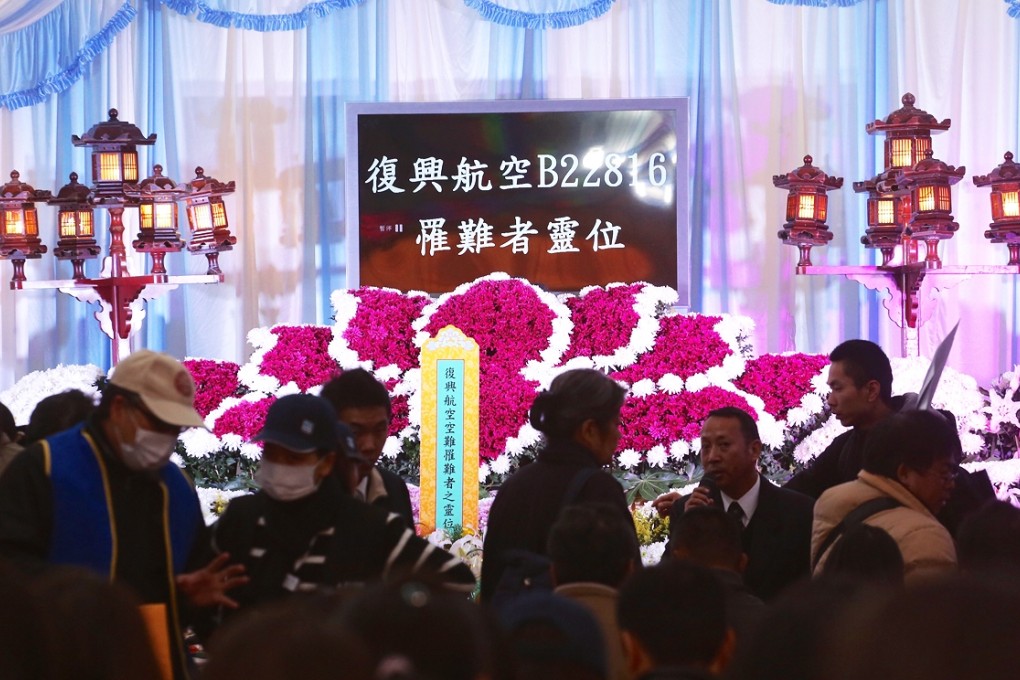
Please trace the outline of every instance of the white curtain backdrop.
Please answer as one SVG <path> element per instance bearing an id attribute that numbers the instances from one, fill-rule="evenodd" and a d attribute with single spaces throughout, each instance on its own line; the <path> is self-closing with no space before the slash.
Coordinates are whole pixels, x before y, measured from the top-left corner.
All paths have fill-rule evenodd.
<path id="1" fill-rule="evenodd" d="M 226 200 L 237 247 L 219 258 L 227 280 L 219 286 L 184 286 L 152 302 L 135 344 L 186 356 L 245 361 L 250 352 L 244 336 L 251 328 L 279 323 L 330 323 L 329 291 L 344 285 L 344 103 L 358 101 L 438 101 L 525 98 L 691 97 L 691 297 L 696 311 L 742 313 L 756 320 L 758 351 L 825 352 L 846 337 L 871 337 L 896 355 L 900 339 L 878 296 L 843 278 L 795 276 L 796 252 L 775 237 L 784 219 L 785 193 L 773 187 L 771 177 L 797 168 L 808 153 L 826 173 L 845 177 L 844 189 L 830 193 L 831 244 L 812 253 L 815 264 L 871 264 L 875 255 L 858 244 L 866 226 L 864 198 L 849 187 L 881 169 L 881 138 L 866 136 L 864 125 L 900 107 L 900 96 L 912 91 L 919 107 L 954 125 L 934 139 L 935 157 L 968 170 L 952 196 L 960 232 L 940 248 L 946 264 L 1002 264 L 1007 251 L 982 237 L 990 219 L 988 190 L 974 187 L 970 176 L 990 172 L 1009 150 L 1018 155 L 1020 24 L 999 0 L 866 0 L 850 7 L 807 7 L 754 0 L 616 0 L 600 15 L 570 28 L 527 29 L 487 19 L 473 0 L 369 0 L 341 3 L 136 0 L 134 16 L 84 68 L 79 80 L 29 106 L 0 108 L 0 179 L 15 169 L 35 188 L 58 190 L 73 169 L 87 179 L 86 152 L 69 144 L 113 108 L 159 142 L 141 150 L 143 169 L 159 162 L 176 181 L 190 180 L 197 165 L 220 180 L 236 180 L 238 190 Z M 87 306 L 53 290 L 9 291 L 10 263 L 0 261 L 0 389 L 29 372 L 63 363 L 109 364 L 109 346 Z M 934 318 L 922 328 L 922 351 L 928 353 L 956 321 L 962 322 L 950 363 L 985 382 L 1018 362 L 1017 276 L 981 276 L 942 291 Z M 201 4 L 221 11 L 293 13 L 303 25 L 292 30 L 227 28 L 200 19 Z M 71 267 L 47 254 L 25 266 L 29 279 L 69 278 Z M 0 51 L 0 86 L 13 68 L 45 77 L 45 68 Z M 204 273 L 205 258 L 176 254 L 166 258 L 171 273 Z M 56 209 L 38 206 L 44 243 L 54 247 Z M 0 31 L 14 9 L 0 0 Z M 133 272 L 147 269 L 143 258 L 133 258 Z M 543 5 L 527 0 L 528 12 Z"/>

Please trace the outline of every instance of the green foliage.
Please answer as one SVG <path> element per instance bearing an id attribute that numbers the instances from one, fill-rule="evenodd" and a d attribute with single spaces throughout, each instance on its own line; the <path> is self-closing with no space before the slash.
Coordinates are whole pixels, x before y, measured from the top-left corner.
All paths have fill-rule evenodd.
<path id="1" fill-rule="evenodd" d="M 669 470 L 658 470 L 641 474 L 628 471 L 614 471 L 614 475 L 623 485 L 628 504 L 644 502 L 649 502 L 673 488 L 687 483 L 688 477 Z"/>
<path id="2" fill-rule="evenodd" d="M 420 482 L 420 443 L 417 437 L 403 440 L 401 451 L 393 458 L 381 457 L 376 465 L 399 475 L 406 482 L 419 486 Z"/>
<path id="3" fill-rule="evenodd" d="M 198 487 L 209 487 L 227 490 L 254 489 L 253 475 L 258 466 L 258 461 L 247 459 L 238 452 L 225 449 L 204 457 L 194 457 L 186 455 L 183 445 L 178 443 L 177 452 L 183 460 L 183 466 Z"/>

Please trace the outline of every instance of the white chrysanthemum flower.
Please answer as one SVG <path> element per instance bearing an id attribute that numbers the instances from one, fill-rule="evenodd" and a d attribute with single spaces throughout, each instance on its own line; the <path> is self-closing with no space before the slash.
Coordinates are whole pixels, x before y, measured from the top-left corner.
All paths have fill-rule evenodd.
<path id="1" fill-rule="evenodd" d="M 1013 401 L 1010 395 L 1003 396 L 992 390 L 989 395 L 989 404 L 983 411 L 988 414 L 988 426 L 990 431 L 994 433 L 1000 432 L 1002 424 L 1020 428 L 1020 420 L 1018 420 L 1018 411 L 1020 411 L 1020 402 Z"/>
<path id="2" fill-rule="evenodd" d="M 526 449 L 538 443 L 542 439 L 542 434 L 529 423 L 525 423 L 521 428 L 517 435 L 507 438 L 506 451 L 511 457 L 516 458 Z"/>
<path id="3" fill-rule="evenodd" d="M 291 381 L 283 385 L 275 392 L 275 396 L 280 397 L 295 394 L 300 394 L 302 389 L 293 381 Z"/>
<path id="4" fill-rule="evenodd" d="M 225 433 L 221 439 L 225 448 L 233 450 L 240 450 L 242 445 L 245 443 L 240 434 L 232 433 Z"/>
<path id="5" fill-rule="evenodd" d="M 800 404 L 800 408 L 804 409 L 809 415 L 815 415 L 821 413 L 824 408 L 825 404 L 821 396 L 813 392 L 809 392 L 802 397 Z"/>
<path id="6" fill-rule="evenodd" d="M 685 440 L 676 440 L 670 446 L 670 456 L 675 460 L 685 459 L 691 452 L 691 445 Z"/>
<path id="7" fill-rule="evenodd" d="M 642 455 L 633 449 L 628 448 L 620 452 L 617 457 L 617 464 L 624 469 L 632 469 L 641 463 Z"/>
<path id="8" fill-rule="evenodd" d="M 816 457 L 840 434 L 848 430 L 835 417 L 829 417 L 820 427 L 812 432 L 795 447 L 793 456 L 799 463 L 806 464 Z"/>
<path id="9" fill-rule="evenodd" d="M 493 473 L 500 475 L 506 474 L 510 468 L 510 458 L 504 454 L 499 454 L 490 464 L 490 468 Z"/>
<path id="10" fill-rule="evenodd" d="M 712 383 L 705 374 L 697 374 L 689 377 L 685 382 L 686 389 L 690 392 L 697 392 L 711 385 Z"/>
<path id="11" fill-rule="evenodd" d="M 759 412 L 757 423 L 760 437 L 762 444 L 768 448 L 777 449 L 784 445 L 783 426 L 772 416 L 763 410 Z"/>
<path id="12" fill-rule="evenodd" d="M 483 462 L 479 464 L 478 477 L 479 483 L 485 483 L 490 475 L 490 468 L 489 463 Z"/>
<path id="13" fill-rule="evenodd" d="M 685 388 L 684 381 L 680 376 L 671 373 L 667 373 L 658 381 L 658 385 L 661 390 L 668 394 L 677 394 L 683 392 Z"/>
<path id="14" fill-rule="evenodd" d="M 79 390 L 96 401 L 100 395 L 95 383 L 104 375 L 104 371 L 93 365 L 60 365 L 54 368 L 31 372 L 20 379 L 10 388 L 0 393 L 0 400 L 11 412 L 17 425 L 28 424 L 31 415 L 38 403 L 44 398 L 73 389 Z"/>
<path id="15" fill-rule="evenodd" d="M 264 375 L 260 373 L 261 361 L 257 363 L 253 362 L 241 366 L 238 372 L 238 378 L 239 382 L 251 390 L 270 394 L 274 393 L 281 387 L 278 379 L 272 376 Z"/>
<path id="16" fill-rule="evenodd" d="M 249 490 L 225 490 L 216 488 L 204 487 L 197 487 L 196 490 L 206 525 L 211 525 L 217 520 L 219 516 L 216 512 L 216 508 L 224 508 L 232 498 L 251 493 Z"/>
<path id="17" fill-rule="evenodd" d="M 655 382 L 648 378 L 645 378 L 634 382 L 630 389 L 631 393 L 636 397 L 642 397 L 650 395 L 655 392 Z"/>
<path id="18" fill-rule="evenodd" d="M 961 446 L 962 450 L 965 455 L 971 455 L 978 454 L 984 447 L 984 440 L 980 435 L 973 432 L 965 432 L 960 435 Z"/>
<path id="19" fill-rule="evenodd" d="M 807 424 L 812 416 L 804 407 L 792 407 L 787 413 L 786 422 L 788 426 L 795 426 L 799 427 Z"/>
<path id="20" fill-rule="evenodd" d="M 814 392 L 823 397 L 829 394 L 830 390 L 827 380 L 828 380 L 828 368 L 826 367 L 810 380 Z"/>
<path id="21" fill-rule="evenodd" d="M 714 366 L 707 369 L 703 375 L 708 383 L 714 386 L 724 386 L 732 380 L 730 373 L 725 366 Z M 693 376 L 690 380 L 694 380 L 697 376 Z"/>
<path id="22" fill-rule="evenodd" d="M 353 293 L 346 290 L 337 290 L 332 293 L 330 299 L 334 312 L 335 321 L 332 330 L 332 338 L 327 349 L 328 354 L 345 370 L 359 364 L 359 358 L 356 352 L 350 348 L 343 334 L 356 314 L 357 308 L 360 301 Z"/>
<path id="23" fill-rule="evenodd" d="M 397 457 L 401 451 L 401 439 L 393 436 L 388 436 L 384 443 L 381 454 L 384 458 L 393 459 Z"/>
<path id="24" fill-rule="evenodd" d="M 204 458 L 223 448 L 223 444 L 219 438 L 207 429 L 199 428 L 190 428 L 181 432 L 179 439 L 183 445 L 188 456 L 196 458 Z"/>
<path id="25" fill-rule="evenodd" d="M 653 447 L 646 452 L 646 459 L 649 465 L 655 467 L 664 467 L 668 461 L 668 455 L 665 446 L 660 444 Z"/>
<path id="26" fill-rule="evenodd" d="M 690 447 L 690 451 L 695 454 L 700 454 L 702 446 L 700 437 L 694 437 L 689 443 Z"/>
<path id="27" fill-rule="evenodd" d="M 261 460 L 262 454 L 262 447 L 258 443 L 248 442 L 244 442 L 239 448 L 240 455 L 245 458 L 252 461 Z"/>
<path id="28" fill-rule="evenodd" d="M 985 461 L 963 464 L 962 467 L 972 472 L 983 470 L 987 473 L 999 497 L 1003 498 L 1006 494 L 1006 490 L 1020 484 L 1020 458 Z"/>
<path id="29" fill-rule="evenodd" d="M 667 541 L 662 541 L 653 544 L 641 546 L 640 549 L 642 564 L 645 566 L 654 566 L 660 562 L 665 551 Z"/>
<path id="30" fill-rule="evenodd" d="M 374 374 L 378 380 L 384 383 L 396 379 L 400 376 L 401 372 L 400 368 L 395 364 L 389 364 L 378 369 Z"/>

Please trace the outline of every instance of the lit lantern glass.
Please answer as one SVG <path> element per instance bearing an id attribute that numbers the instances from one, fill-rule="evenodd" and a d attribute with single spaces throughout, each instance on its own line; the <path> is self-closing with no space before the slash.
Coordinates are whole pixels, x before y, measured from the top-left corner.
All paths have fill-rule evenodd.
<path id="1" fill-rule="evenodd" d="M 208 230 L 213 228 L 213 221 L 211 207 L 208 203 L 189 207 L 189 221 L 192 226 L 192 231 L 201 230 Z"/>
<path id="2" fill-rule="evenodd" d="M 815 195 L 811 194 L 803 194 L 799 196 L 799 203 L 797 213 L 797 219 L 811 220 L 815 218 Z"/>
<path id="3" fill-rule="evenodd" d="M 38 234 L 37 214 L 35 208 L 31 209 L 26 209 L 24 213 L 25 219 L 25 234 L 31 236 L 37 236 Z"/>
<path id="4" fill-rule="evenodd" d="M 93 155 L 94 165 L 93 176 L 95 181 L 123 181 L 122 171 L 120 161 L 120 154 L 117 152 L 100 152 Z"/>
<path id="5" fill-rule="evenodd" d="M 155 206 L 155 228 L 160 230 L 171 229 L 175 228 L 175 219 L 176 205 L 171 203 L 157 203 Z"/>
<path id="6" fill-rule="evenodd" d="M 891 198 L 884 198 L 875 200 L 875 209 L 876 213 L 874 221 L 876 224 L 889 225 L 894 225 L 896 222 L 895 199 Z"/>
<path id="7" fill-rule="evenodd" d="M 59 218 L 59 231 L 61 237 L 73 237 L 77 235 L 77 230 L 76 215 L 72 210 L 67 212 L 61 212 Z"/>
<path id="8" fill-rule="evenodd" d="M 908 138 L 891 139 L 891 154 L 890 161 L 893 168 L 911 167 L 914 165 L 913 158 L 913 153 L 912 140 Z"/>
<path id="9" fill-rule="evenodd" d="M 213 227 L 220 228 L 227 226 L 227 218 L 224 204 L 220 201 L 212 204 L 213 218 Z"/>
<path id="10" fill-rule="evenodd" d="M 935 187 L 931 186 L 922 186 L 917 188 L 917 212 L 930 212 L 935 210 Z"/>
<path id="11" fill-rule="evenodd" d="M 6 235 L 19 235 L 23 236 L 25 232 L 20 210 L 6 210 L 5 215 L 4 230 Z"/>
<path id="12" fill-rule="evenodd" d="M 136 182 L 138 179 L 138 170 L 137 153 L 133 151 L 127 151 L 123 153 L 123 163 L 124 181 L 129 182 Z"/>
<path id="13" fill-rule="evenodd" d="M 999 195 L 1001 204 L 1000 211 L 1002 216 L 1008 218 L 1013 218 L 1020 217 L 1020 191 L 1015 190 L 1011 191 L 1003 192 Z"/>
<path id="14" fill-rule="evenodd" d="M 78 235 L 85 237 L 94 237 L 93 214 L 91 210 L 81 210 L 77 211 L 79 227 Z"/>

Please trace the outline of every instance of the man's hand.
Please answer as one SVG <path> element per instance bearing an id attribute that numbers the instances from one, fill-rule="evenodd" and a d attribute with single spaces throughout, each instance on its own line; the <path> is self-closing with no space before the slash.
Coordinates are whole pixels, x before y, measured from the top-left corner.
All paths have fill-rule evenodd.
<path id="1" fill-rule="evenodd" d="M 194 607 L 204 607 L 220 605 L 233 609 L 238 608 L 238 603 L 225 594 L 228 590 L 247 583 L 249 579 L 245 574 L 245 567 L 240 564 L 228 565 L 230 557 L 228 553 L 221 553 L 206 566 L 193 572 L 177 575 L 175 581 L 177 586 Z"/>
<path id="2" fill-rule="evenodd" d="M 711 496 L 709 488 L 704 486 L 697 486 L 687 499 L 684 508 L 687 510 L 697 507 L 713 506 L 715 503 Z"/>
<path id="3" fill-rule="evenodd" d="M 658 497 L 652 501 L 652 506 L 658 513 L 660 517 L 668 517 L 675 502 L 682 497 L 678 492 L 672 491 L 674 492 L 668 492 Z"/>

